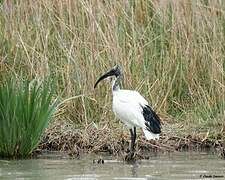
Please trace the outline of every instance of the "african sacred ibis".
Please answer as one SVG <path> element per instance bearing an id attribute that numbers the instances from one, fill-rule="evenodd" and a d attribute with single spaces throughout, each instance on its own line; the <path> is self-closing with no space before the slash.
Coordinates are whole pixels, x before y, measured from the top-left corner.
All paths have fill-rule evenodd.
<path id="1" fill-rule="evenodd" d="M 120 65 L 115 65 L 112 69 L 101 76 L 97 81 L 94 86 L 95 89 L 100 81 L 110 76 L 116 76 L 112 83 L 113 101 L 113 110 L 116 116 L 129 128 L 131 136 L 131 144 L 129 153 L 127 157 L 128 159 L 133 158 L 134 154 L 135 147 L 136 133 L 136 127 L 142 128 L 144 133 L 147 140 L 154 139 L 158 139 L 161 132 L 161 126 L 160 119 L 156 113 L 152 109 L 148 104 L 148 103 L 137 91 L 120 89 L 120 81 L 122 77 L 122 73 Z"/>

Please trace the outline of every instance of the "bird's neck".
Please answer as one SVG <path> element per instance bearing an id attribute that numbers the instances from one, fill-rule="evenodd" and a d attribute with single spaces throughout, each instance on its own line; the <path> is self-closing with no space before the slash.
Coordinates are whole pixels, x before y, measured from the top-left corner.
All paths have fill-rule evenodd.
<path id="1" fill-rule="evenodd" d="M 113 80 L 112 85 L 112 89 L 113 91 L 117 91 L 120 90 L 120 82 L 121 76 L 119 76 Z"/>

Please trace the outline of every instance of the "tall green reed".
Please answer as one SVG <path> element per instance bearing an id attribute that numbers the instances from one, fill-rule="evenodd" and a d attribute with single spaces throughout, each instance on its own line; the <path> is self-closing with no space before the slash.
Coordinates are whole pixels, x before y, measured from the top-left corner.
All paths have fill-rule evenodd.
<path id="1" fill-rule="evenodd" d="M 12 79 L 3 82 L 0 86 L 0 148 L 0 157 L 25 157 L 31 154 L 32 150 L 37 146 L 40 140 L 42 134 L 47 125 L 56 109 L 57 101 L 52 102 L 53 98 L 53 89 L 51 89 L 50 83 L 48 81 L 40 83 L 35 80 L 31 81 L 26 80 L 18 82 Z"/>

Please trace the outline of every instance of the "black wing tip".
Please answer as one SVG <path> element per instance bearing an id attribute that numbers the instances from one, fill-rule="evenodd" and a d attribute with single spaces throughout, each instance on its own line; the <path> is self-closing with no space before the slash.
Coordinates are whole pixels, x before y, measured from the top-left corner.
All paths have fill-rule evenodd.
<path id="1" fill-rule="evenodd" d="M 161 132 L 161 125 L 158 127 L 157 128 L 155 127 L 150 126 L 148 122 L 145 122 L 146 128 L 147 130 L 155 134 L 160 134 Z"/>
<path id="2" fill-rule="evenodd" d="M 145 123 L 147 130 L 148 130 L 153 133 L 158 134 L 162 133 L 161 132 L 161 121 L 159 117 L 152 109 L 149 105 L 144 105 L 146 106 L 142 106 L 144 119 L 145 119 Z"/>

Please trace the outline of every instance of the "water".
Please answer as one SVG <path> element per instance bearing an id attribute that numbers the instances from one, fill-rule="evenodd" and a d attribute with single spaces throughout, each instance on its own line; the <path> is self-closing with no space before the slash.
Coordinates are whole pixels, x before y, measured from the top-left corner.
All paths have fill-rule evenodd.
<path id="1" fill-rule="evenodd" d="M 148 160 L 143 160 L 132 163 L 129 164 L 109 156 L 102 156 L 106 163 L 102 164 L 94 164 L 92 160 L 100 157 L 98 156 L 85 155 L 78 159 L 72 159 L 61 154 L 49 154 L 40 156 L 38 159 L 16 160 L 0 160 L 0 179 L 10 179 L 25 180 L 29 179 L 56 180 L 66 179 L 67 180 L 75 180 L 82 179 L 80 180 L 109 179 L 115 179 L 119 180 L 134 179 L 142 180 L 149 179 L 174 179 L 205 179 L 203 178 L 214 179 L 209 177 L 218 176 L 218 179 L 225 179 L 225 160 L 220 159 L 218 156 L 211 153 L 195 152 L 177 152 L 179 153 L 165 154 L 159 154 L 156 156 L 152 157 Z"/>

